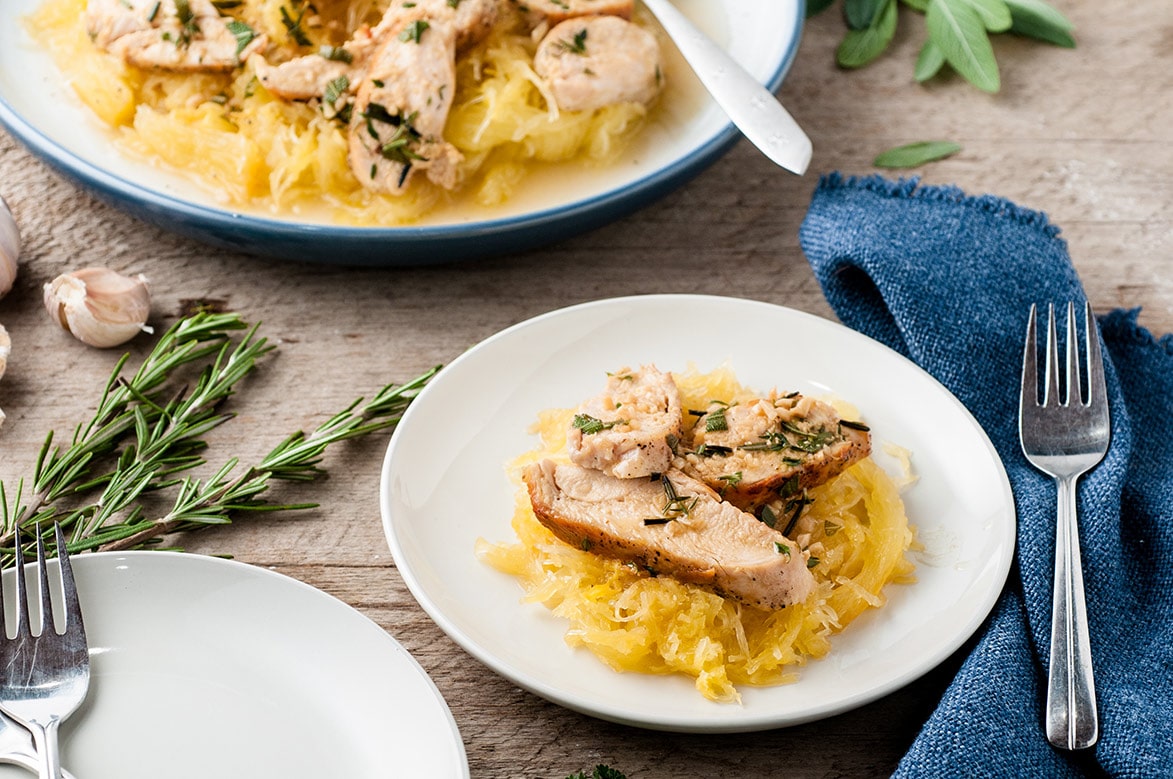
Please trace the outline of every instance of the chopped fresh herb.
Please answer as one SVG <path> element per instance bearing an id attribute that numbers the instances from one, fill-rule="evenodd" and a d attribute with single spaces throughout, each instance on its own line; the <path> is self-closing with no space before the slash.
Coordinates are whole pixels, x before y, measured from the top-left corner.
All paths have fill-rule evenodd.
<path id="1" fill-rule="evenodd" d="M 777 522 L 777 517 L 773 510 L 768 505 L 764 505 L 761 510 L 759 519 L 769 527 L 774 528 Z"/>
<path id="2" fill-rule="evenodd" d="M 584 55 L 587 53 L 585 44 L 588 32 L 586 27 L 584 27 L 574 35 L 572 39 L 560 40 L 557 45 L 563 50 L 573 54 Z"/>
<path id="3" fill-rule="evenodd" d="M 721 407 L 709 414 L 706 420 L 705 427 L 705 432 L 716 432 L 728 430 L 728 424 L 725 416 L 726 408 Z"/>
<path id="4" fill-rule="evenodd" d="M 176 40 L 176 44 L 180 46 L 185 46 L 189 44 L 193 38 L 201 32 L 195 15 L 190 6 L 189 0 L 175 0 L 176 16 L 181 26 L 181 31 L 179 36 Z"/>
<path id="5" fill-rule="evenodd" d="M 828 521 L 824 521 L 824 535 L 827 537 L 833 537 L 841 528 L 841 526 Z"/>
<path id="6" fill-rule="evenodd" d="M 306 5 L 300 4 L 301 6 L 295 19 L 291 14 L 286 6 L 280 7 L 280 14 L 282 23 L 285 27 L 290 37 L 300 46 L 308 46 L 312 43 L 301 26 L 307 7 Z"/>
<path id="7" fill-rule="evenodd" d="M 584 538 L 580 544 L 580 548 L 584 551 L 590 551 L 593 546 L 593 542 L 589 539 Z"/>
<path id="8" fill-rule="evenodd" d="M 228 30 L 235 38 L 237 42 L 236 54 L 237 58 L 256 36 L 256 32 L 248 25 L 238 20 L 233 19 L 225 25 Z"/>
<path id="9" fill-rule="evenodd" d="M 623 773 L 604 764 L 600 764 L 595 766 L 592 772 L 588 773 L 581 771 L 567 776 L 566 779 L 628 779 Z"/>
<path id="10" fill-rule="evenodd" d="M 680 442 L 679 437 L 669 432 L 666 437 L 666 442 L 674 455 L 677 453 L 677 448 Z"/>
<path id="11" fill-rule="evenodd" d="M 412 41 L 419 45 L 423 32 L 430 27 L 429 23 L 425 20 L 417 19 L 405 26 L 398 36 L 399 40 L 405 42 Z"/>
<path id="12" fill-rule="evenodd" d="M 645 526 L 650 526 L 666 524 L 674 520 L 674 517 L 662 517 L 658 518 L 644 518 L 642 521 Z"/>
<path id="13" fill-rule="evenodd" d="M 760 436 L 761 441 L 759 443 L 745 444 L 739 447 L 742 451 L 780 451 L 790 446 L 790 443 L 782 433 L 775 431 L 771 431 Z"/>
<path id="14" fill-rule="evenodd" d="M 719 480 L 726 482 L 728 486 L 737 486 L 742 481 L 743 475 L 742 471 L 738 471 L 733 473 L 724 475 L 718 477 Z"/>
<path id="15" fill-rule="evenodd" d="M 666 497 L 666 502 L 661 513 L 666 517 L 673 518 L 689 514 L 699 500 L 699 497 L 678 494 L 675 486 L 666 475 L 661 475 L 661 481 Z"/>
<path id="16" fill-rule="evenodd" d="M 148 14 L 147 19 L 148 22 L 153 23 L 157 16 L 161 7 L 161 2 L 155 2 L 151 8 Z"/>
<path id="17" fill-rule="evenodd" d="M 243 5 L 243 0 L 213 0 L 212 4 L 219 10 L 228 10 L 237 8 Z"/>
<path id="18" fill-rule="evenodd" d="M 832 442 L 836 436 L 829 430 L 820 430 L 815 433 L 808 433 L 790 422 L 782 421 L 781 426 L 782 430 L 792 434 L 795 439 L 791 444 L 792 447 L 808 453 L 816 453 Z"/>
<path id="19" fill-rule="evenodd" d="M 778 496 L 784 499 L 788 498 L 798 493 L 800 483 L 799 474 L 795 474 L 787 478 L 777 490 Z"/>
<path id="20" fill-rule="evenodd" d="M 894 169 L 902 169 L 913 168 L 948 157 L 961 151 L 961 145 L 950 141 L 922 141 L 895 147 L 882 152 L 874 158 L 873 163 L 875 167 Z"/>
<path id="21" fill-rule="evenodd" d="M 820 558 L 811 556 L 807 561 L 807 568 L 811 569 L 815 567 L 820 563 Z"/>
<path id="22" fill-rule="evenodd" d="M 702 444 L 694 450 L 694 454 L 701 457 L 719 456 L 725 456 L 733 453 L 733 448 L 726 446 L 706 444 Z"/>
<path id="23" fill-rule="evenodd" d="M 587 414 L 576 414 L 572 423 L 574 427 L 580 429 L 584 435 L 589 435 L 610 429 L 620 424 L 624 424 L 627 420 L 616 420 L 609 422 L 605 422 Z"/>
<path id="24" fill-rule="evenodd" d="M 462 0 L 447 0 L 447 5 L 452 8 L 457 8 Z"/>
<path id="25" fill-rule="evenodd" d="M 789 536 L 794 528 L 804 508 L 814 502 L 808 498 L 805 489 L 800 497 L 795 498 L 788 502 L 784 507 L 786 511 L 791 512 L 786 526 L 783 530 L 783 534 Z"/>
<path id="26" fill-rule="evenodd" d="M 780 554 L 785 554 L 789 556 L 791 553 L 790 547 L 787 545 L 780 542 L 775 541 L 774 544 L 775 551 Z"/>
<path id="27" fill-rule="evenodd" d="M 847 427 L 847 428 L 866 432 L 870 430 L 870 427 L 862 423 L 854 421 L 844 420 L 840 420 L 839 424 L 843 427 Z"/>
<path id="28" fill-rule="evenodd" d="M 372 180 L 376 178 L 377 172 L 377 163 L 371 163 L 369 175 Z"/>
<path id="29" fill-rule="evenodd" d="M 385 86 L 385 82 L 380 79 L 372 79 L 372 83 L 375 87 L 379 88 L 383 88 Z"/>
<path id="30" fill-rule="evenodd" d="M 349 80 L 347 76 L 343 75 L 331 80 L 327 85 L 323 95 L 323 100 L 333 106 L 346 92 L 349 87 Z"/>
<path id="31" fill-rule="evenodd" d="M 569 5 L 563 0 L 550 0 L 553 4 L 565 10 L 569 10 Z"/>
<path id="32" fill-rule="evenodd" d="M 703 410 L 689 409 L 687 411 L 688 415 L 694 416 L 699 418 L 704 417 L 707 412 Z"/>
<path id="33" fill-rule="evenodd" d="M 319 48 L 318 54 L 328 60 L 342 62 L 348 64 L 353 63 L 353 56 L 349 51 L 342 47 L 337 47 L 328 45 L 324 45 Z"/>

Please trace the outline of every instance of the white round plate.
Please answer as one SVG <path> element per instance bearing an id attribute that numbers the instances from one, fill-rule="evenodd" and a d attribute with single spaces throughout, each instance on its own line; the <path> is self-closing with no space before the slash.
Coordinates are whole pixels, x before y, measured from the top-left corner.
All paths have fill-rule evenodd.
<path id="1" fill-rule="evenodd" d="M 384 779 L 390 776 L 460 778 L 469 776 L 463 744 L 447 706 L 418 663 L 380 627 L 344 603 L 301 582 L 261 568 L 210 557 L 163 552 L 76 554 L 73 563 L 90 647 L 92 678 L 87 702 L 61 727 L 63 765 L 83 779 L 182 779 L 280 777 L 284 779 Z M 0 777 L 29 776 L 18 769 L 0 766 Z"/>
<path id="2" fill-rule="evenodd" d="M 976 421 L 948 391 L 912 362 L 863 335 L 827 320 L 770 304 L 718 297 L 663 295 L 605 300 L 556 311 L 516 325 L 486 340 L 444 369 L 412 404 L 391 440 L 382 471 L 381 502 L 385 531 L 398 568 L 414 596 L 440 627 L 473 656 L 520 686 L 564 706 L 608 720 L 665 730 L 725 732 L 765 729 L 817 719 L 864 704 L 910 682 L 944 660 L 976 630 L 994 604 L 1008 573 L 1014 547 L 1015 515 L 1009 484 L 997 454 Z M 865 614 L 832 640 L 831 654 L 800 669 L 800 680 L 791 685 L 741 689 L 743 704 L 719 704 L 704 699 L 686 677 L 615 673 L 585 649 L 571 649 L 562 640 L 567 625 L 540 605 L 522 603 L 517 581 L 475 559 L 475 540 L 516 541 L 510 525 L 516 489 L 505 473 L 506 464 L 538 443 L 527 431 L 542 408 L 571 407 L 600 389 L 608 371 L 649 362 L 663 370 L 712 369 L 728 363 L 742 382 L 765 391 L 773 388 L 834 395 L 853 403 L 873 432 L 878 462 L 890 468 L 882 453 L 886 441 L 909 449 L 919 481 L 904 494 L 907 510 L 926 549 L 917 556 L 916 584 L 887 586 L 888 605 Z"/>
<path id="3" fill-rule="evenodd" d="M 336 224 L 328 212 L 277 216 L 266 211 L 225 206 L 211 193 L 177 174 L 123 154 L 111 141 L 116 136 L 83 106 L 47 54 L 33 43 L 22 20 L 44 0 L 5 0 L 0 6 L 0 124 L 51 166 L 105 200 L 153 224 L 218 246 L 283 258 L 352 265 L 420 265 L 515 251 L 559 240 L 628 215 L 637 208 L 672 191 L 716 161 L 740 137 L 674 49 L 666 52 L 667 89 L 653 119 L 620 161 L 605 167 L 558 166 L 532 174 L 511 201 L 495 209 L 468 207 L 441 212 L 409 227 L 358 227 Z M 799 0 L 676 0 L 681 10 L 772 91 L 779 87 L 797 52 L 805 4 Z"/>

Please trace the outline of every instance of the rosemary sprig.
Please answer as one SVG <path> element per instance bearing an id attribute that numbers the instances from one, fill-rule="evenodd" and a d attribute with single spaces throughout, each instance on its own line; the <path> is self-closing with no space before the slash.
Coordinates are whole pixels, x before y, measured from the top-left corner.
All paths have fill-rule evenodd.
<path id="1" fill-rule="evenodd" d="M 129 356 L 121 358 L 105 387 L 93 419 L 76 429 L 71 444 L 63 450 L 52 446 L 53 434 L 49 434 L 37 460 L 29 503 L 22 503 L 23 480 L 18 484 L 11 508 L 4 484 L 0 481 L 0 563 L 10 563 L 16 532 L 28 535 L 37 522 L 59 521 L 68 529 L 70 551 L 141 548 L 155 543 L 167 534 L 230 522 L 235 514 L 313 508 L 314 503 L 274 504 L 261 497 L 273 480 L 311 481 L 324 474 L 320 462 L 329 445 L 394 427 L 411 401 L 438 370 L 437 366 L 404 385 L 387 385 L 367 403 L 361 397 L 307 435 L 300 431 L 287 437 L 259 462 L 242 469 L 237 458 L 230 458 L 211 476 L 203 479 L 179 475 L 203 464 L 204 435 L 235 416 L 220 410 L 221 404 L 234 394 L 237 385 L 273 347 L 235 314 L 199 313 L 181 321 L 166 332 L 131 379 L 121 376 Z M 169 510 L 150 516 L 142 496 L 175 487 Z M 198 369 L 198 377 L 190 391 L 173 387 L 183 372 Z M 234 341 L 232 333 L 245 330 L 245 335 Z"/>

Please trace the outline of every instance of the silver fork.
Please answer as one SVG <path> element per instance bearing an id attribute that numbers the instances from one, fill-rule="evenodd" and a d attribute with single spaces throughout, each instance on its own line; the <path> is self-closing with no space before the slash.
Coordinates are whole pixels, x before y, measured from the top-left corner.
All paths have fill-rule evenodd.
<path id="1" fill-rule="evenodd" d="M 1104 459 L 1110 440 L 1109 413 L 1099 339 L 1090 305 L 1085 303 L 1085 326 L 1086 400 L 1081 399 L 1074 304 L 1067 304 L 1065 381 L 1060 385 L 1055 310 L 1049 305 L 1043 403 L 1038 400 L 1036 309 L 1032 304 L 1027 328 L 1021 388 L 1019 430 L 1023 453 L 1033 466 L 1056 479 L 1058 491 L 1055 564 L 1051 641 L 1045 723 L 1047 738 L 1056 747 L 1072 750 L 1090 747 L 1098 741 L 1099 729 L 1078 533 L 1076 503 L 1076 479 Z M 1066 393 L 1060 400 L 1061 385 Z"/>
<path id="2" fill-rule="evenodd" d="M 61 722 L 76 710 L 86 696 L 89 680 L 89 656 L 84 627 L 75 584 L 62 529 L 56 524 L 55 532 L 62 585 L 64 631 L 58 634 L 54 628 L 43 539 L 37 527 L 37 569 L 40 609 L 38 630 L 35 636 L 30 626 L 29 605 L 25 593 L 23 557 L 18 536 L 16 543 L 15 590 L 16 631 L 13 639 L 4 634 L 0 646 L 0 711 L 26 727 L 31 733 L 40 760 L 39 775 L 44 779 L 62 779 L 58 745 L 58 728 Z"/>

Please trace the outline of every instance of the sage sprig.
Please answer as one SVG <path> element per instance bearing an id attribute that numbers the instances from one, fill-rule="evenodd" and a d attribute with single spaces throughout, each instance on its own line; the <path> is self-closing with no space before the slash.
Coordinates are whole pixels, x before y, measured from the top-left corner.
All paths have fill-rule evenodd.
<path id="1" fill-rule="evenodd" d="M 978 88 L 991 93 L 999 91 L 1002 80 L 989 34 L 1013 33 L 1070 49 L 1075 46 L 1072 23 L 1057 9 L 1044 0 L 843 0 L 843 17 L 848 29 L 837 50 L 837 63 L 846 68 L 860 68 L 873 61 L 885 51 L 896 33 L 901 5 L 924 16 L 927 37 L 914 64 L 914 77 L 919 82 L 926 82 L 948 67 Z M 807 17 L 817 14 L 834 5 L 834 0 L 810 0 L 807 4 Z"/>
<path id="2" fill-rule="evenodd" d="M 387 429 L 397 424 L 408 405 L 439 368 L 434 368 L 405 384 L 384 386 L 369 402 L 359 398 L 310 433 L 294 432 L 256 463 L 243 468 L 236 457 L 229 458 L 210 476 L 200 479 L 189 472 L 205 464 L 206 434 L 235 416 L 221 407 L 272 346 L 237 315 L 202 312 L 176 322 L 160 339 L 135 373 L 123 376 L 129 354 L 118 361 L 100 396 L 94 417 L 76 428 L 68 446 L 54 446 L 54 433 L 49 433 L 34 466 L 29 495 L 22 478 L 13 493 L 0 481 L 0 564 L 10 564 L 17 534 L 28 537 L 39 522 L 46 542 L 52 546 L 51 522 L 60 522 L 66 530 L 70 551 L 143 548 L 155 545 L 168 534 L 224 523 L 246 513 L 307 509 L 316 503 L 277 504 L 262 497 L 274 480 L 312 481 L 325 473 L 320 464 L 329 445 Z"/>
<path id="3" fill-rule="evenodd" d="M 957 143 L 949 141 L 920 141 L 892 148 L 876 156 L 873 162 L 874 166 L 882 168 L 899 169 L 911 168 L 947 157 L 961 151 L 962 147 Z"/>

